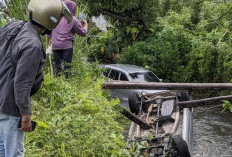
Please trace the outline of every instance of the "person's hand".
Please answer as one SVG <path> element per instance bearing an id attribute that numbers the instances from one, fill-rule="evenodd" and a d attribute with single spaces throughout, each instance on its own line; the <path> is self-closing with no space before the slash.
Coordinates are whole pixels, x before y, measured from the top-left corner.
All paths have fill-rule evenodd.
<path id="1" fill-rule="evenodd" d="M 20 131 L 29 132 L 33 131 L 32 130 L 31 119 L 30 115 L 22 115 L 21 128 L 19 128 Z"/>
<path id="2" fill-rule="evenodd" d="M 85 20 L 83 21 L 82 22 L 84 28 L 88 28 L 88 22 Z"/>

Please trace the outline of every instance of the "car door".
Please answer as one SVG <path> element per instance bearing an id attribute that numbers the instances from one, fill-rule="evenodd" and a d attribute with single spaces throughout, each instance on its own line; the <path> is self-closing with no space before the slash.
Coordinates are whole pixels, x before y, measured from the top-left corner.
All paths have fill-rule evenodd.
<path id="1" fill-rule="evenodd" d="M 128 101 L 128 97 L 133 90 L 129 89 L 115 89 L 115 93 L 117 93 L 117 95 L 121 102 L 127 102 Z M 125 73 L 121 72 L 120 71 L 119 77 L 119 81 L 129 81 L 129 78 Z"/>
<path id="2" fill-rule="evenodd" d="M 128 89 L 112 89 L 111 88 L 110 93 L 113 98 L 119 98 L 121 102 L 122 101 L 127 101 L 128 99 L 129 93 Z M 120 71 L 112 69 L 111 70 L 108 77 L 112 80 L 119 81 L 129 81 L 128 76 L 124 73 Z"/>

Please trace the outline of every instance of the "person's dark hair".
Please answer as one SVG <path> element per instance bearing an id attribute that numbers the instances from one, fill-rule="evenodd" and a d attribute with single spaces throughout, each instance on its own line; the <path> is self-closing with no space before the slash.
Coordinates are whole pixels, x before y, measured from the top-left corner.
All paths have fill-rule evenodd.
<path id="1" fill-rule="evenodd" d="M 29 18 L 31 23 L 38 26 L 42 28 L 46 28 L 44 27 L 32 19 L 32 11 L 30 11 L 29 14 Z"/>

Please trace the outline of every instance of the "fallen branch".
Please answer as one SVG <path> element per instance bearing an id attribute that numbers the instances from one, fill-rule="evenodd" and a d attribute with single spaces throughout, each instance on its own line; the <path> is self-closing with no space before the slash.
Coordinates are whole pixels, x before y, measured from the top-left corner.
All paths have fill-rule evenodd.
<path id="1" fill-rule="evenodd" d="M 112 17 L 110 18 L 119 19 L 117 20 L 123 21 L 129 23 L 133 21 L 133 19 L 129 17 L 123 15 L 119 13 L 115 12 L 105 9 L 103 9 L 102 12 L 103 15 L 106 15 Z"/>
<path id="2" fill-rule="evenodd" d="M 222 96 L 209 98 L 196 100 L 188 101 L 177 102 L 178 105 L 182 108 L 188 108 L 200 106 L 204 106 L 207 102 L 208 105 L 210 102 L 214 102 L 224 100 L 230 100 L 232 99 L 232 95 L 227 95 L 229 96 Z"/>
<path id="3" fill-rule="evenodd" d="M 125 109 L 122 109 L 121 113 L 126 117 L 137 124 L 143 129 L 148 130 L 152 128 L 153 127 L 149 125 L 149 124 L 142 120 L 138 117 L 129 111 Z"/>

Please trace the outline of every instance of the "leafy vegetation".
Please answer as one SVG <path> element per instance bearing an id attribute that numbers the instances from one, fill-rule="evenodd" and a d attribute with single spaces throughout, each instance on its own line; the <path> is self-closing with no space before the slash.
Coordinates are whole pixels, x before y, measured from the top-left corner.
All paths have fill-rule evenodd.
<path id="1" fill-rule="evenodd" d="M 102 156 L 129 156 L 123 141 L 122 130 L 123 128 L 114 120 L 119 116 L 113 107 L 119 102 L 116 100 L 109 102 L 103 94 L 101 90 L 101 84 L 102 80 L 94 80 L 90 78 L 90 75 L 82 76 L 81 81 L 74 77 L 68 82 L 63 79 L 57 79 L 46 75 L 43 87 L 37 95 L 33 99 L 33 119 L 38 120 L 39 124 L 42 122 L 41 127 L 38 127 L 36 131 L 27 135 L 26 142 L 26 147 L 27 149 L 26 156 Z M 92 69 L 89 67 L 89 73 Z M 86 67 L 84 71 L 87 71 Z"/>
<path id="2" fill-rule="evenodd" d="M 72 67 L 73 75 L 69 80 L 64 79 L 64 77 L 58 78 L 51 77 L 50 72 L 50 68 L 46 67 L 45 74 L 45 80 L 43 85 L 39 92 L 32 98 L 33 110 L 33 120 L 37 121 L 38 126 L 34 132 L 26 134 L 25 146 L 26 148 L 26 156 L 41 157 L 51 156 L 64 157 L 78 156 L 82 157 L 89 156 L 130 156 L 130 152 L 126 149 L 123 134 L 123 129 L 124 125 L 120 122 L 124 119 L 115 107 L 119 102 L 118 100 L 108 100 L 108 93 L 101 90 L 101 84 L 104 80 L 99 76 L 100 71 L 96 62 L 92 64 L 86 62 L 86 55 L 82 52 L 88 52 L 87 38 L 77 37 L 74 44 L 74 58 Z M 27 1 L 15 1 L 9 1 L 8 8 L 9 17 L 17 19 L 27 20 L 27 12 L 23 11 L 27 5 L 21 4 Z M 90 28 L 89 33 L 91 33 L 96 28 Z"/>
<path id="3" fill-rule="evenodd" d="M 0 28 L 5 25 L 8 21 L 8 18 L 4 10 L 5 9 L 1 9 L 3 8 L 0 3 Z"/>
<path id="4" fill-rule="evenodd" d="M 109 28 L 112 33 L 105 38 L 99 38 L 97 44 L 90 51 L 99 62 L 104 61 L 106 57 L 115 63 L 122 63 L 139 65 L 153 71 L 166 82 L 188 82 L 203 83 L 212 82 L 216 83 L 223 82 L 231 82 L 232 76 L 231 29 L 231 13 L 232 1 L 214 0 L 193 1 L 167 0 L 157 0 L 153 1 L 145 0 L 138 0 L 134 1 L 130 0 L 126 2 L 121 1 L 99 0 L 91 0 L 87 2 L 82 0 L 78 0 L 78 2 L 87 4 L 87 10 L 90 15 L 94 15 L 102 13 L 114 26 Z M 101 54 L 101 46 L 108 50 L 115 50 Z"/>
<path id="5" fill-rule="evenodd" d="M 0 27 L 4 26 L 7 22 L 6 17 L 6 15 L 4 14 L 5 13 L 0 11 Z"/>
<path id="6" fill-rule="evenodd" d="M 224 111 L 229 110 L 231 113 L 232 111 L 232 106 L 231 102 L 227 101 L 229 100 L 224 100 L 223 103 L 223 108 L 224 108 L 222 112 L 226 112 Z"/>
<path id="7" fill-rule="evenodd" d="M 232 1 L 222 1 L 218 0 L 210 1 L 186 1 L 168 0 L 162 1 L 158 0 L 154 1 L 142 0 L 122 2 L 114 1 L 96 0 L 98 1 L 90 1 L 86 2 L 88 7 L 89 14 L 104 14 L 114 25 L 110 28 L 112 33 L 105 38 L 98 39 L 98 49 L 95 48 L 91 50 L 100 61 L 109 53 L 120 54 L 120 58 L 111 54 L 111 61 L 120 63 L 135 64 L 147 67 L 168 82 L 230 82 L 232 77 L 231 72 L 231 37 L 231 15 L 230 17 Z M 100 49 L 102 46 L 109 51 L 106 55 L 102 55 Z M 80 0 L 84 4 L 85 2 Z"/>
<path id="8" fill-rule="evenodd" d="M 90 1 L 76 0 L 79 6 L 77 15 L 83 10 L 87 12 L 89 16 L 103 14 L 107 17 L 112 26 L 106 33 L 100 32 L 94 26 L 90 27 L 88 38 L 76 37 L 74 45 L 75 56 L 72 67 L 74 76 L 67 80 L 63 78 L 52 78 L 49 73 L 49 68 L 46 68 L 45 82 L 42 88 L 39 92 L 33 99 L 33 118 L 37 121 L 39 125 L 35 132 L 26 135 L 26 156 L 60 156 L 64 157 L 73 156 L 130 156 L 130 152 L 126 150 L 122 135 L 123 125 L 119 122 L 120 116 L 114 106 L 119 102 L 116 100 L 111 101 L 107 100 L 108 94 L 101 90 L 101 84 L 103 80 L 99 77 L 98 73 L 97 62 L 113 62 L 132 64 L 139 65 L 153 71 L 167 82 L 230 82 L 232 77 L 231 24 L 231 12 L 232 2 L 219 0 L 188 1 L 178 0 L 157 0 L 153 1 L 147 0 L 130 0 L 126 1 L 98 0 L 88 0 Z M 10 18 L 28 20 L 26 8 L 28 1 L 13 0 L 15 1 L 9 1 L 7 12 Z M 5 24 L 7 20 L 5 15 L 1 14 L 0 27 Z M 87 63 L 87 55 L 96 61 L 96 63 L 91 64 Z M 225 109 L 231 109 L 230 103 L 226 101 L 224 104 Z"/>

